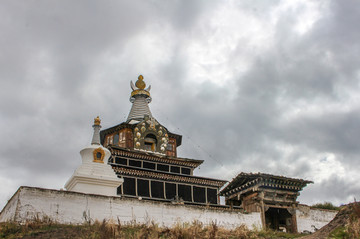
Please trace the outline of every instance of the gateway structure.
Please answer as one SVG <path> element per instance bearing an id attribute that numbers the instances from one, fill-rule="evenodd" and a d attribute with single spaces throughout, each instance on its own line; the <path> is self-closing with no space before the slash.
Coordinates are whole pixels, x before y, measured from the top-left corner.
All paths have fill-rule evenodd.
<path id="1" fill-rule="evenodd" d="M 308 184 L 314 182 L 301 179 L 297 179 L 261 173 L 241 173 L 231 181 L 220 193 L 220 195 L 225 196 L 226 205 L 239 206 L 248 212 L 260 212 L 263 226 L 269 228 L 276 230 L 284 230 L 292 232 L 297 232 L 297 217 L 296 212 L 299 204 L 296 199 L 299 195 L 301 190 Z"/>

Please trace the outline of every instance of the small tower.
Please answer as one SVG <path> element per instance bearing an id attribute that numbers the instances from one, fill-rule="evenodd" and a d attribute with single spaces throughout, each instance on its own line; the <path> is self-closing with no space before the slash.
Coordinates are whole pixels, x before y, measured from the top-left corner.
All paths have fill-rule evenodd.
<path id="1" fill-rule="evenodd" d="M 91 144 L 80 151 L 82 159 L 82 164 L 78 167 L 74 173 L 65 185 L 66 190 L 84 193 L 97 194 L 109 196 L 117 196 L 117 189 L 123 182 L 123 178 L 118 178 L 111 166 L 107 163 L 109 158 L 111 154 L 109 150 L 103 147 L 100 143 L 100 129 L 101 127 L 100 122 L 101 122 L 99 117 L 94 119 L 94 132 Z"/>

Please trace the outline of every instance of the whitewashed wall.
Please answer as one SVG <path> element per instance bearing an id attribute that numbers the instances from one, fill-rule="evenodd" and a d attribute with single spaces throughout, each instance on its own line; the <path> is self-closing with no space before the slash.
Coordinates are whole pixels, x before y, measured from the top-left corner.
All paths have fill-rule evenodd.
<path id="1" fill-rule="evenodd" d="M 3 209 L 0 214 L 0 222 L 7 221 L 13 221 L 15 217 L 16 213 L 16 209 L 19 195 L 19 189 L 12 197 L 8 202 Z"/>
<path id="2" fill-rule="evenodd" d="M 309 231 L 314 233 L 315 229 L 319 229 L 327 224 L 336 216 L 337 212 L 338 211 L 319 209 L 313 209 L 308 206 L 304 205 L 299 205 L 296 214 L 298 228 L 298 232 Z"/>
<path id="3" fill-rule="evenodd" d="M 210 209 L 203 207 L 187 205 L 174 205 L 170 203 L 148 201 L 133 199 L 129 199 L 86 194 L 66 191 L 62 191 L 28 187 L 21 187 L 5 207 L 0 215 L 0 221 L 7 221 L 11 220 L 21 222 L 37 217 L 41 218 L 45 216 L 60 223 L 73 224 L 81 224 L 87 219 L 103 221 L 103 219 L 112 220 L 117 223 L 118 218 L 123 224 L 132 222 L 143 223 L 155 222 L 160 226 L 172 226 L 178 223 L 190 223 L 196 220 L 201 222 L 206 225 L 215 222 L 220 226 L 230 229 L 232 229 L 243 224 L 250 228 L 256 227 L 261 229 L 261 224 L 260 213 L 243 214 L 237 211 Z"/>

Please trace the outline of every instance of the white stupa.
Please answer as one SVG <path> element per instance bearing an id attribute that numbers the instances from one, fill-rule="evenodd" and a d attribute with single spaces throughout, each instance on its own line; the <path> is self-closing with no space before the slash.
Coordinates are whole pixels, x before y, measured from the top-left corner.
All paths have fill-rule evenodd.
<path id="1" fill-rule="evenodd" d="M 111 166 L 107 163 L 109 158 L 111 154 L 109 150 L 103 147 L 100 143 L 100 130 L 101 126 L 99 117 L 94 119 L 94 132 L 91 144 L 80 151 L 82 159 L 82 164 L 76 169 L 74 173 L 70 178 L 65 185 L 65 189 L 69 191 L 81 192 L 82 193 L 97 194 L 109 196 L 117 196 L 117 189 L 123 182 L 123 178 L 118 178 Z"/>

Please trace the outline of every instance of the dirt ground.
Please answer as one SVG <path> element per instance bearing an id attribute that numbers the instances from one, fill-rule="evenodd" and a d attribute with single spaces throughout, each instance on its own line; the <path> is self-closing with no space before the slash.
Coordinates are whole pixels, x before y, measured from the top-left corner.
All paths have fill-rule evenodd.
<path id="1" fill-rule="evenodd" d="M 334 238 L 353 238 L 358 239 L 357 231 L 359 233 L 360 228 L 358 228 L 360 220 L 359 210 L 360 208 L 360 203 L 353 203 L 343 207 L 338 213 L 333 220 L 313 234 L 300 238 L 303 239 L 318 239 L 329 238 L 330 234 L 334 232 L 334 230 L 338 229 L 342 229 L 342 235 L 336 236 L 331 237 Z M 353 226 L 354 228 L 350 228 Z"/>

